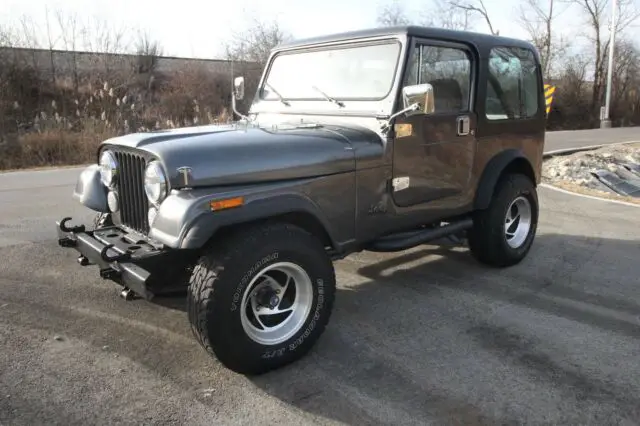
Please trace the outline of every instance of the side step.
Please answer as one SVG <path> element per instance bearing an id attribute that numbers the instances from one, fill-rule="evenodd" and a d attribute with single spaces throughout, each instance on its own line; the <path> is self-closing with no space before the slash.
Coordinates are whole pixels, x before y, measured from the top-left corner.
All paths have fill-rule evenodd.
<path id="1" fill-rule="evenodd" d="M 435 240 L 470 229 L 473 225 L 473 221 L 470 217 L 462 220 L 439 227 L 419 230 L 388 235 L 380 238 L 367 246 L 366 250 L 377 252 L 393 252 L 402 251 Z"/>

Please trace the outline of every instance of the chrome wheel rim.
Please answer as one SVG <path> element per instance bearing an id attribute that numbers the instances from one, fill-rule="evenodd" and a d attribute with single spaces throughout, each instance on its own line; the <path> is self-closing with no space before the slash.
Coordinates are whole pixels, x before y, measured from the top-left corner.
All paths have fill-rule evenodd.
<path id="1" fill-rule="evenodd" d="M 263 269 L 254 277 L 245 290 L 241 304 L 241 323 L 246 334 L 257 343 L 265 345 L 276 345 L 289 339 L 299 331 L 305 322 L 310 312 L 313 299 L 313 286 L 310 278 L 303 268 L 290 262 L 281 262 L 269 266 Z"/>
<path id="2" fill-rule="evenodd" d="M 507 243 L 512 248 L 519 248 L 526 240 L 530 231 L 532 223 L 532 209 L 531 204 L 527 198 L 523 196 L 519 196 L 509 206 L 506 213 L 504 230 Z"/>

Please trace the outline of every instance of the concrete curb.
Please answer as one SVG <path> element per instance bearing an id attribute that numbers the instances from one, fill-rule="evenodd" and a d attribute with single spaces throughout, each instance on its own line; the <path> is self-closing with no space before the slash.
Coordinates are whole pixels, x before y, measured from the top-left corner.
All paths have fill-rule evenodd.
<path id="1" fill-rule="evenodd" d="M 559 155 L 569 155 L 578 152 L 593 150 L 605 147 L 615 147 L 621 145 L 629 144 L 640 143 L 640 140 L 632 140 L 630 141 L 620 142 L 611 144 L 607 144 L 591 145 L 573 148 L 569 148 L 549 151 L 543 153 L 543 158 L 546 159 Z"/>

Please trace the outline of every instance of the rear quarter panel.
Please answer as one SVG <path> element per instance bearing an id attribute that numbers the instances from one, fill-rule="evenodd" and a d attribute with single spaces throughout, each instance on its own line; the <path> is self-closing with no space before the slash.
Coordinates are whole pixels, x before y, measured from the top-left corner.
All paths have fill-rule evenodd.
<path id="1" fill-rule="evenodd" d="M 533 168 L 536 178 L 536 183 L 540 182 L 545 139 L 546 119 L 543 80 L 540 65 L 540 58 L 538 53 L 532 45 L 527 48 L 533 53 L 537 66 L 537 103 L 538 107 L 535 116 L 524 119 L 502 120 L 489 120 L 486 116 L 485 101 L 487 97 L 488 73 L 488 64 L 491 48 L 504 46 L 509 48 L 509 44 L 486 44 L 479 47 L 481 58 L 478 91 L 476 98 L 477 126 L 476 134 L 477 146 L 471 184 L 469 188 L 469 196 L 473 197 L 485 169 L 490 160 L 501 152 L 511 149 L 520 150 Z"/>

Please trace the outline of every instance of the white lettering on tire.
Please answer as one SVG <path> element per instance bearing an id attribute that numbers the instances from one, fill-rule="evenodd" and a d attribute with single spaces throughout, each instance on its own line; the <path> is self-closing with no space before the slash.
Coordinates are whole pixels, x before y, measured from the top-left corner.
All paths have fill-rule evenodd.
<path id="1" fill-rule="evenodd" d="M 236 311 L 238 307 L 237 305 L 241 297 L 242 292 L 247 283 L 252 276 L 261 268 L 267 263 L 278 259 L 280 253 L 276 252 L 263 258 L 257 262 L 245 273 L 243 277 L 240 281 L 233 295 L 231 306 L 231 312 Z"/>

